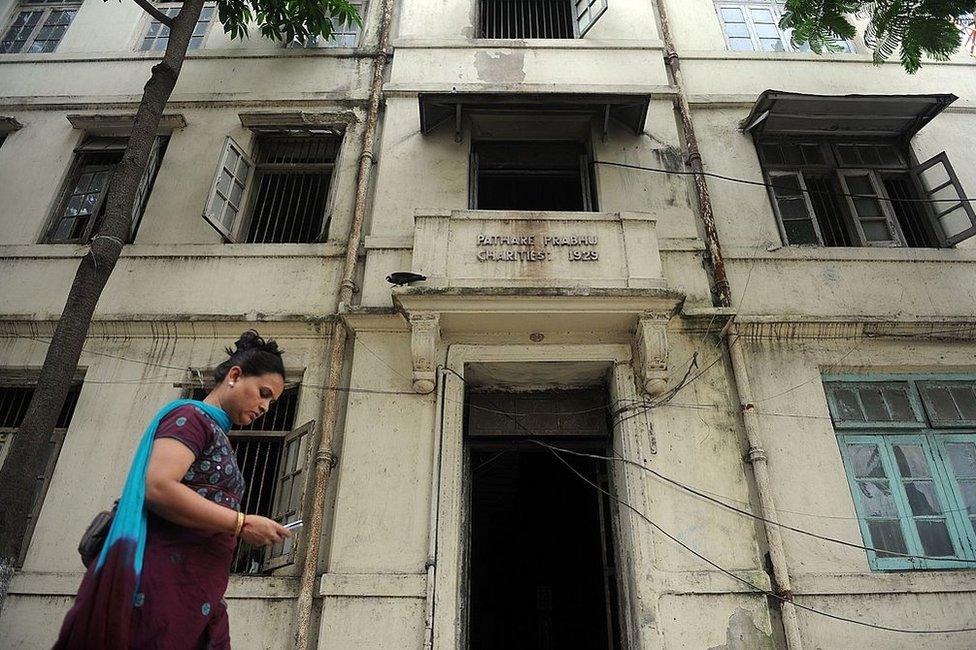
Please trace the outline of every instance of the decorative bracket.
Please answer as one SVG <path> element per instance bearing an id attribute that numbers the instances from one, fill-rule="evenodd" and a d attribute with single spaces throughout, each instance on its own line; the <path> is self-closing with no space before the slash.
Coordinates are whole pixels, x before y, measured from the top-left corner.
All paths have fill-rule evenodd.
<path id="1" fill-rule="evenodd" d="M 416 392 L 422 394 L 429 394 L 435 389 L 436 356 L 439 339 L 439 314 L 435 312 L 419 312 L 408 315 L 411 328 L 411 347 L 413 371 L 413 387 Z"/>
<path id="2" fill-rule="evenodd" d="M 637 325 L 634 344 L 638 366 L 638 376 L 644 391 L 653 396 L 663 393 L 667 386 L 668 353 L 667 328 L 669 314 L 645 312 L 639 315 Z"/>

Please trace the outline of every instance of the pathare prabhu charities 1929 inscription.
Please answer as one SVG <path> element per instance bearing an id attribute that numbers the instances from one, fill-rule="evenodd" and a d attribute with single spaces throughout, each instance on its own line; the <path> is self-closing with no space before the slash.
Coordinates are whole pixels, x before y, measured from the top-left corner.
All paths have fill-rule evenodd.
<path id="1" fill-rule="evenodd" d="M 477 261 L 482 262 L 544 262 L 552 260 L 554 252 L 565 250 L 569 262 L 579 262 L 598 261 L 599 252 L 594 248 L 598 243 L 598 237 L 594 235 L 546 235 L 539 237 L 535 235 L 483 235 L 477 235 L 477 246 L 481 249 L 477 253 Z"/>

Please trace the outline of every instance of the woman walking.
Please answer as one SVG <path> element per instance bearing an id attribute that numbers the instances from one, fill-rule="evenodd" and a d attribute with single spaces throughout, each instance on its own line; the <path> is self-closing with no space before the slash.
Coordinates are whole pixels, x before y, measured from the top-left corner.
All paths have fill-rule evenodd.
<path id="1" fill-rule="evenodd" d="M 259 547 L 276 543 L 291 534 L 275 521 L 239 511 L 245 485 L 227 434 L 233 424 L 248 425 L 264 414 L 284 388 L 284 368 L 277 344 L 252 330 L 244 333 L 214 372 L 216 386 L 203 401 L 177 400 L 161 409 L 146 431 L 138 447 L 109 533 L 98 559 L 90 564 L 74 604 L 66 616 L 55 649 L 107 649 L 144 648 L 181 650 L 230 647 L 229 621 L 223 597 L 237 538 Z"/>

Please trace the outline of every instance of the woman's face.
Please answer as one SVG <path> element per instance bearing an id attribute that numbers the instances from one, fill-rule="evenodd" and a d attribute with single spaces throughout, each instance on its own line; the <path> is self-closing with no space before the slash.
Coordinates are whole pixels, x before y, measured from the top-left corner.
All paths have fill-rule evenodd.
<path id="1" fill-rule="evenodd" d="M 284 381 L 282 376 L 276 373 L 268 373 L 260 375 L 244 376 L 240 367 L 235 366 L 230 369 L 225 380 L 226 388 L 224 397 L 221 401 L 221 406 L 228 414 L 234 424 L 241 426 L 247 426 L 267 412 L 271 403 L 279 398 L 284 388 Z"/>

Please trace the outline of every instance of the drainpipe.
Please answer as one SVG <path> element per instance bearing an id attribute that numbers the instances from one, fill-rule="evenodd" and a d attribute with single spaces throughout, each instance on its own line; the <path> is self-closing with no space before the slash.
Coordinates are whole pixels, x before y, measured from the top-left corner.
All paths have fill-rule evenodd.
<path id="1" fill-rule="evenodd" d="M 441 393 L 439 403 L 435 405 L 435 417 L 434 440 L 432 453 L 430 503 L 428 537 L 428 553 L 426 563 L 426 603 L 424 645 L 424 650 L 433 650 L 434 598 L 436 569 L 440 474 L 443 419 L 444 406 L 446 397 L 446 388 L 445 384 L 446 374 L 443 369 L 438 369 L 437 380 Z"/>
<path id="2" fill-rule="evenodd" d="M 655 0 L 665 52 L 665 61 L 671 80 L 677 91 L 677 102 L 688 155 L 687 161 L 693 173 L 699 214 L 703 227 L 705 243 L 713 284 L 713 304 L 717 307 L 732 307 L 732 296 L 717 232 L 714 216 L 686 91 L 670 25 L 665 0 Z M 734 345 L 739 334 L 737 325 L 728 329 L 723 341 L 731 359 L 732 374 L 739 400 L 749 448 L 747 459 L 752 468 L 759 500 L 760 514 L 766 520 L 775 521 L 779 520 L 772 494 L 766 453 L 761 444 L 758 421 L 741 345 Z M 796 609 L 792 601 L 792 590 L 780 528 L 763 522 L 773 569 L 774 590 L 782 599 L 782 617 L 787 646 L 790 650 L 802 650 L 802 645 Z"/>
<path id="3" fill-rule="evenodd" d="M 310 518 L 305 535 L 306 547 L 297 602 L 295 646 L 297 650 L 307 650 L 317 572 L 320 541 L 323 533 L 323 521 L 328 481 L 337 459 L 332 450 L 338 412 L 338 390 L 326 389 L 321 414 L 321 431 L 314 462 Z M 373 164 L 377 125 L 385 71 L 390 57 L 390 37 L 394 0 L 384 0 L 379 35 L 379 45 L 373 61 L 373 75 L 358 173 L 354 214 L 347 241 L 346 253 L 338 300 L 340 308 L 351 303 L 356 286 L 355 280 Z M 336 319 L 332 329 L 327 387 L 340 387 L 348 330 L 342 319 Z"/>

